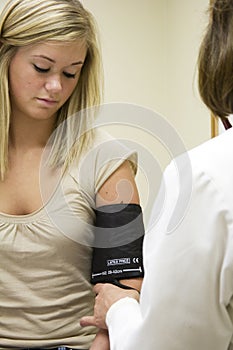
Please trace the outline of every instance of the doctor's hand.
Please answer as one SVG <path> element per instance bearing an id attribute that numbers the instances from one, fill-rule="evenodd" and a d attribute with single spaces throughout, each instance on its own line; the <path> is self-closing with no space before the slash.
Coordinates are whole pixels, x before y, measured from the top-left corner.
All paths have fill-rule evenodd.
<path id="1" fill-rule="evenodd" d="M 126 290 L 113 285 L 108 283 L 104 284 L 96 284 L 93 290 L 97 294 L 95 299 L 94 314 L 93 316 L 86 316 L 80 319 L 80 325 L 83 327 L 92 325 L 103 329 L 107 329 L 106 321 L 106 315 L 110 307 L 117 301 L 123 298 L 127 297 L 131 297 L 139 301 L 139 293 L 135 290 Z"/>

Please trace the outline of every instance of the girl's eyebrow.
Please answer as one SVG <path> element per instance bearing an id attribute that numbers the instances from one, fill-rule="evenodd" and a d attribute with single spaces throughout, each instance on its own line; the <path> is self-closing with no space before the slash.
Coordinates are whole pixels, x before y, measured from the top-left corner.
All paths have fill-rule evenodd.
<path id="1" fill-rule="evenodd" d="M 32 57 L 36 57 L 45 59 L 49 61 L 49 62 L 56 63 L 56 61 L 51 58 L 44 55 L 35 55 Z M 75 62 L 70 64 L 71 66 L 76 65 L 82 65 L 84 62 L 80 60 L 80 61 Z"/>

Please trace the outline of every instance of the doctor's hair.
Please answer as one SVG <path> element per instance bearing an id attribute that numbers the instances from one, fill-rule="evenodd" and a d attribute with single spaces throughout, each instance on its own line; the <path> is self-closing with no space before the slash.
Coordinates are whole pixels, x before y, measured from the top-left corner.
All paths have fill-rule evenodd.
<path id="1" fill-rule="evenodd" d="M 0 180 L 4 179 L 8 166 L 8 153 L 11 107 L 9 91 L 9 82 L 8 78 L 9 66 L 18 48 L 29 45 L 38 44 L 49 42 L 68 44 L 80 40 L 87 46 L 87 52 L 77 85 L 71 96 L 60 109 L 57 114 L 55 129 L 64 122 L 67 118 L 76 114 L 81 111 L 93 106 L 97 106 L 101 103 L 103 82 L 102 84 L 102 68 L 100 47 L 98 37 L 98 29 L 94 18 L 90 12 L 84 8 L 82 4 L 77 0 L 9 0 L 0 14 L 0 73 L 1 79 L 0 102 Z M 65 138 L 64 135 L 64 126 L 62 132 L 58 132 L 53 139 L 54 143 L 53 150 L 53 164 L 64 163 L 71 164 L 84 149 L 91 144 L 93 137 L 93 132 L 85 132 L 89 127 L 91 121 L 86 118 L 74 118 L 73 123 L 75 127 L 65 127 Z M 70 151 L 70 142 L 81 135 L 78 147 L 72 147 L 72 151 Z M 74 135 L 75 131 L 79 134 Z"/>
<path id="2" fill-rule="evenodd" d="M 225 117 L 233 113 L 233 0 L 215 0 L 209 9 L 209 22 L 199 51 L 198 64 L 199 75 L 198 80 L 200 95 L 203 101 L 215 116 Z"/>

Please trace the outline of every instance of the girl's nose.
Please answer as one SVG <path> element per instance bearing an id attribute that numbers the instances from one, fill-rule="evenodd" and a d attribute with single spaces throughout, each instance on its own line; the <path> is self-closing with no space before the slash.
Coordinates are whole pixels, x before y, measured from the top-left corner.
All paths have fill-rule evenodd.
<path id="1" fill-rule="evenodd" d="M 45 86 L 47 91 L 57 92 L 62 90 L 62 86 L 60 77 L 56 75 L 57 76 L 51 76 L 46 82 Z"/>

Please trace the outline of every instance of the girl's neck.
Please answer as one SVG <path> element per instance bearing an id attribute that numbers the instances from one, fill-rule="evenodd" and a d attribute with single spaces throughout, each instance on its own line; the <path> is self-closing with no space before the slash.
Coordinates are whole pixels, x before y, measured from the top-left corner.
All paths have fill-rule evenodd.
<path id="1" fill-rule="evenodd" d="M 30 149 L 31 150 L 35 148 L 44 148 L 47 142 L 53 131 L 55 122 L 55 117 L 45 120 L 38 120 L 30 118 L 25 117 L 21 118 L 15 117 L 12 116 L 11 120 L 10 129 L 10 138 L 9 143 L 10 147 L 16 150 L 20 150 L 25 151 Z"/>

